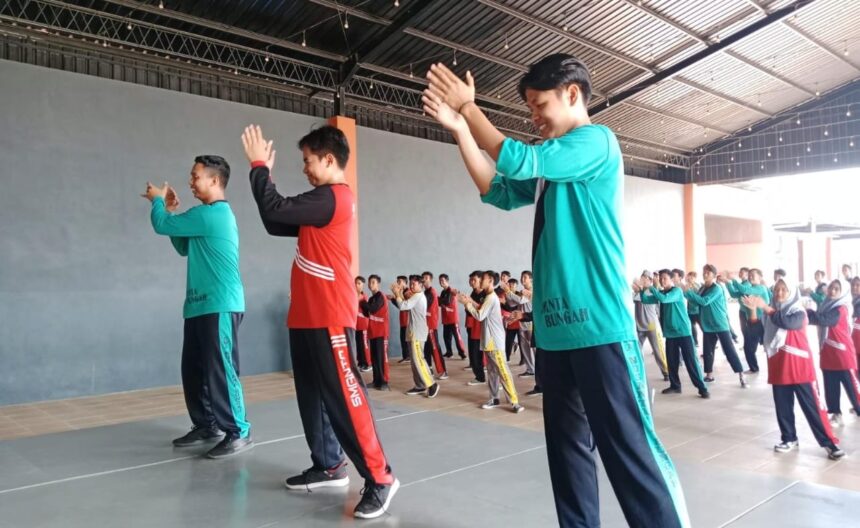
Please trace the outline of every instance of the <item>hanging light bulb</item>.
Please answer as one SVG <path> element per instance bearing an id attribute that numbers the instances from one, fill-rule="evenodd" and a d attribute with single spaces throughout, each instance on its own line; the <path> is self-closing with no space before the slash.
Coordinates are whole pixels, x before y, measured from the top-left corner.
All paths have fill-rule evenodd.
<path id="1" fill-rule="evenodd" d="M 730 161 L 733 161 L 731 162 L 735 161 L 735 157 L 733 156 L 731 156 L 730 159 Z"/>
<path id="2" fill-rule="evenodd" d="M 833 160 L 834 163 L 837 163 L 838 161 L 838 157 L 834 157 Z"/>
<path id="3" fill-rule="evenodd" d="M 164 9 L 164 2 L 161 0 L 159 0 L 159 4 L 158 5 L 159 9 Z"/>
<path id="4" fill-rule="evenodd" d="M 268 55 L 266 55 L 264 59 L 264 60 L 267 64 L 270 60 Z"/>
<path id="5" fill-rule="evenodd" d="M 306 47 L 307 46 L 306 39 L 306 33 L 304 30 L 302 33 L 302 40 L 301 45 L 302 47 Z"/>
<path id="6" fill-rule="evenodd" d="M 343 28 L 345 29 L 349 29 L 348 15 L 346 12 L 344 15 L 344 21 Z"/>
<path id="7" fill-rule="evenodd" d="M 851 113 L 850 106 L 846 112 L 846 117 L 851 117 L 852 114 Z"/>
<path id="8" fill-rule="evenodd" d="M 800 163 L 801 164 L 799 159 L 797 159 L 796 164 L 797 167 L 800 167 Z"/>
<path id="9" fill-rule="evenodd" d="M 824 136 L 829 136 L 829 132 L 827 128 L 825 128 L 824 131 Z"/>
<path id="10" fill-rule="evenodd" d="M 738 146 L 740 148 L 742 148 L 743 144 L 742 146 L 742 142 L 739 141 Z"/>
<path id="11" fill-rule="evenodd" d="M 781 134 L 779 137 L 779 142 L 783 142 L 783 137 Z"/>
<path id="12" fill-rule="evenodd" d="M 457 66 L 458 63 L 457 62 L 456 50 L 454 50 L 453 62 L 453 66 Z"/>
<path id="13" fill-rule="evenodd" d="M 410 62 L 409 69 L 409 75 L 410 79 L 413 79 L 414 77 L 412 64 Z"/>
<path id="14" fill-rule="evenodd" d="M 772 153 L 770 149 L 768 149 L 767 153 L 767 157 L 772 157 Z"/>
<path id="15" fill-rule="evenodd" d="M 760 165 L 760 170 L 764 170 L 765 169 L 765 165 L 763 164 Z"/>
<path id="16" fill-rule="evenodd" d="M 399 0 L 395 0 L 394 3 L 394 7 L 396 8 L 400 6 Z"/>
<path id="17" fill-rule="evenodd" d="M 799 116 L 799 114 L 796 120 L 796 125 L 801 125 L 801 120 Z"/>
<path id="18" fill-rule="evenodd" d="M 128 22 L 127 26 L 127 30 L 129 30 L 129 31 L 133 29 L 133 27 L 131 23 L 132 22 Z"/>
<path id="19" fill-rule="evenodd" d="M 506 32 L 505 36 L 504 47 L 505 50 L 508 50 L 509 48 L 508 36 Z"/>
<path id="20" fill-rule="evenodd" d="M 808 153 L 812 150 L 810 145 L 808 144 L 806 148 L 806 152 Z"/>
<path id="21" fill-rule="evenodd" d="M 562 28 L 563 31 L 567 32 L 568 30 L 568 25 L 565 23 Z"/>
<path id="22" fill-rule="evenodd" d="M 854 142 L 852 137 L 849 142 L 849 147 L 854 147 Z"/>

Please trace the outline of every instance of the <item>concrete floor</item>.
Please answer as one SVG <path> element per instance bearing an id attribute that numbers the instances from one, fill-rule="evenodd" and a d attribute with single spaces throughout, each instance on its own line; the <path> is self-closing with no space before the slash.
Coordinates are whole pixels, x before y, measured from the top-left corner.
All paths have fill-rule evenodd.
<path id="1" fill-rule="evenodd" d="M 285 491 L 282 480 L 310 466 L 289 376 L 280 374 L 243 378 L 250 402 L 249 415 L 257 445 L 253 451 L 230 460 L 214 461 L 200 457 L 204 449 L 175 450 L 169 441 L 188 429 L 177 387 L 123 394 L 0 408 L 0 419 L 15 426 L 27 422 L 27 433 L 7 434 L 0 447 L 0 528 L 106 526 L 212 527 L 335 526 L 354 523 L 351 513 L 362 484 L 356 474 L 348 490 L 299 493 Z M 448 527 L 491 526 L 554 526 L 555 516 L 544 449 L 540 397 L 524 399 L 527 411 L 517 416 L 503 410 L 483 411 L 477 406 L 486 399 L 486 387 L 466 387 L 470 372 L 463 371 L 464 362 L 452 360 L 438 399 L 404 396 L 401 391 L 409 388 L 409 367 L 392 364 L 392 393 L 371 391 L 384 447 L 403 486 L 386 517 L 360 523 L 370 526 Z M 691 391 L 671 396 L 655 395 L 654 412 L 658 433 L 678 465 L 694 527 L 825 526 L 856 526 L 860 508 L 860 421 L 850 415 L 838 433 L 850 457 L 838 462 L 826 460 L 798 411 L 801 450 L 782 456 L 771 451 L 778 436 L 766 374 L 760 374 L 746 391 L 737 387 L 722 357 L 718 357 L 717 381 L 712 386 L 713 399 L 704 402 Z M 626 525 L 608 482 L 601 474 L 601 496 L 603 527 Z M 649 357 L 648 367 L 655 390 L 663 386 Z M 64 432 L 40 432 L 36 427 L 57 428 L 56 422 L 65 424 Z M 530 389 L 531 379 L 518 379 L 519 390 Z"/>

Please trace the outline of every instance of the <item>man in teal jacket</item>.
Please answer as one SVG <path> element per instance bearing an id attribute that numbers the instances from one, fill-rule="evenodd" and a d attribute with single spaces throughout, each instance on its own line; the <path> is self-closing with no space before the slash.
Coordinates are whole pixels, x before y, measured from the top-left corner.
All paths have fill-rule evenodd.
<path id="1" fill-rule="evenodd" d="M 710 397 L 708 389 L 703 379 L 693 343 L 690 321 L 688 317 L 683 292 L 680 287 L 673 285 L 671 270 L 666 269 L 659 271 L 661 291 L 652 285 L 649 289 L 641 294 L 641 302 L 645 304 L 660 304 L 662 327 L 666 342 L 666 351 L 669 369 L 669 376 L 670 386 L 662 391 L 663 394 L 678 394 L 682 393 L 679 373 L 680 360 L 682 356 L 685 366 L 692 383 L 698 390 L 701 397 L 706 399 Z"/>
<path id="2" fill-rule="evenodd" d="M 744 351 L 746 360 L 749 367 L 749 373 L 757 373 L 759 369 L 756 352 L 763 339 L 763 326 L 761 322 L 763 313 L 761 309 L 756 310 L 755 321 L 750 317 L 752 312 L 745 304 L 741 303 L 741 317 L 747 324 L 742 326 L 744 338 Z M 768 288 L 761 284 L 762 276 L 761 270 L 753 268 L 749 270 L 748 281 L 742 283 L 734 279 L 726 284 L 732 298 L 741 299 L 746 296 L 756 296 L 764 299 L 766 305 L 770 303 L 770 296 Z"/>
<path id="3" fill-rule="evenodd" d="M 541 362 L 544 419 L 548 458 L 559 524 L 564 527 L 601 525 L 593 447 L 595 443 L 629 526 L 687 527 L 690 523 L 677 472 L 653 429 L 643 359 L 638 347 L 624 272 L 626 268 L 621 218 L 624 179 L 621 150 L 611 129 L 591 123 L 587 113 L 592 81 L 584 63 L 567 54 L 553 54 L 534 64 L 519 82 L 519 93 L 532 112 L 533 122 L 544 141 L 537 146 L 506 137 L 494 127 L 475 103 L 474 80 L 468 72 L 465 83 L 440 63 L 432 66 L 428 76 L 430 84 L 424 95 L 425 111 L 452 132 L 482 201 L 504 210 L 536 204 L 532 253 L 534 277 L 533 312 L 534 331 Z M 481 154 L 482 149 L 495 161 L 495 167 Z"/>
<path id="4" fill-rule="evenodd" d="M 703 347 L 705 382 L 712 382 L 716 380 L 712 376 L 716 342 L 719 338 L 722 349 L 734 372 L 738 374 L 741 387 L 746 389 L 746 384 L 741 363 L 739 359 L 731 337 L 730 328 L 725 297 L 723 290 L 716 282 L 717 271 L 715 266 L 708 264 L 703 267 L 703 276 L 704 284 L 697 292 L 690 288 L 684 293 L 690 307 L 694 305 L 699 308 L 700 322 L 703 332 Z"/>
<path id="5" fill-rule="evenodd" d="M 182 378 L 186 404 L 193 426 L 189 433 L 172 441 L 175 447 L 194 446 L 222 440 L 206 454 L 211 458 L 227 457 L 252 448 L 250 425 L 246 420 L 243 393 L 239 378 L 239 365 L 237 332 L 245 311 L 244 293 L 239 270 L 239 239 L 236 221 L 225 194 L 230 172 L 228 163 L 219 156 L 206 155 L 195 158 L 189 182 L 192 194 L 202 203 L 181 214 L 170 214 L 180 205 L 175 192 L 166 182 L 161 189 L 148 183 L 144 197 L 151 201 L 151 223 L 156 233 L 168 236 L 179 255 L 187 258 L 187 284 L 183 315 L 185 319 L 182 358 Z"/>

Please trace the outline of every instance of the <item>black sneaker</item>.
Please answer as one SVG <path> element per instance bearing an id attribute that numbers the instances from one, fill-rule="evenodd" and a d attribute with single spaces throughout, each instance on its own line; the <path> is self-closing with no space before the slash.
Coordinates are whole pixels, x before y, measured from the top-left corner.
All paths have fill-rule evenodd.
<path id="1" fill-rule="evenodd" d="M 453 357 L 453 353 L 449 353 L 444 355 L 445 358 L 451 358 Z"/>
<path id="2" fill-rule="evenodd" d="M 403 358 L 399 360 L 398 363 L 411 362 L 411 359 L 409 358 Z"/>
<path id="3" fill-rule="evenodd" d="M 704 379 L 705 382 L 710 383 L 715 382 L 715 378 L 714 377 L 709 375 L 710 376 L 705 376 Z"/>
<path id="4" fill-rule="evenodd" d="M 174 439 L 172 442 L 175 447 L 187 447 L 200 445 L 222 439 L 226 433 L 215 428 L 198 427 L 194 426 L 189 433 L 181 437 Z"/>
<path id="5" fill-rule="evenodd" d="M 440 387 L 438 383 L 435 383 L 427 389 L 427 397 L 429 398 L 433 398 L 438 394 Z"/>
<path id="6" fill-rule="evenodd" d="M 232 456 L 251 449 L 254 445 L 253 441 L 250 435 L 243 437 L 233 434 L 227 434 L 221 442 L 220 442 L 205 455 L 209 458 L 214 459 L 224 458 Z"/>
<path id="7" fill-rule="evenodd" d="M 346 463 L 342 464 L 329 470 L 323 470 L 312 468 L 305 470 L 299 475 L 287 478 L 285 481 L 286 488 L 290 490 L 309 490 L 326 487 L 344 487 L 349 485 L 349 477 L 346 468 Z"/>
<path id="8" fill-rule="evenodd" d="M 520 374 L 519 373 L 519 377 L 524 377 L 526 378 L 531 377 L 535 377 L 535 374 L 527 371 Z"/>
<path id="9" fill-rule="evenodd" d="M 375 388 L 380 391 L 389 391 L 391 390 L 389 385 L 387 383 L 383 383 L 383 384 Z"/>
<path id="10" fill-rule="evenodd" d="M 710 394 L 709 391 L 705 390 L 703 391 L 699 391 L 699 396 L 704 399 L 708 399 L 710 398 Z"/>
<path id="11" fill-rule="evenodd" d="M 662 390 L 661 393 L 664 394 L 681 394 L 682 392 L 683 391 L 679 388 L 669 387 L 667 388 Z"/>
<path id="12" fill-rule="evenodd" d="M 354 517 L 364 519 L 372 519 L 380 516 L 384 514 L 389 506 L 393 497 L 399 489 L 400 485 L 399 480 L 395 479 L 394 482 L 388 485 L 381 485 L 366 483 L 365 487 L 361 490 L 362 497 L 359 503 L 354 510 Z"/>
<path id="13" fill-rule="evenodd" d="M 528 396 L 533 396 L 542 394 L 542 390 L 537 388 L 535 388 L 531 390 L 526 392 L 525 395 Z"/>
<path id="14" fill-rule="evenodd" d="M 413 388 L 408 390 L 405 394 L 410 396 L 415 395 L 423 394 L 424 393 L 426 389 L 419 388 L 417 387 L 413 387 Z"/>

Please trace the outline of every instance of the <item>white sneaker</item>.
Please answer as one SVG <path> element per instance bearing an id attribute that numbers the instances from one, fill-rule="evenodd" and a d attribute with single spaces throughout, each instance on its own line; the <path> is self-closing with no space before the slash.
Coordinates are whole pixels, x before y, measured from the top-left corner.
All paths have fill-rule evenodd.
<path id="1" fill-rule="evenodd" d="M 523 412 L 525 409 L 522 405 L 518 404 L 514 404 L 512 407 L 512 411 L 517 414 Z"/>
<path id="2" fill-rule="evenodd" d="M 846 452 L 838 447 L 825 447 L 829 459 L 834 460 L 838 460 L 845 457 L 847 454 Z"/>
<path id="3" fill-rule="evenodd" d="M 832 426 L 842 427 L 844 424 L 843 420 L 842 415 L 837 413 L 832 413 L 829 420 Z"/>
<path id="4" fill-rule="evenodd" d="M 785 453 L 798 448 L 799 445 L 797 441 L 790 441 L 788 442 L 782 442 L 774 446 L 774 451 L 776 452 Z"/>
<path id="5" fill-rule="evenodd" d="M 482 385 L 486 383 L 485 381 L 482 381 L 475 379 L 468 381 L 466 385 L 471 386 Z"/>

